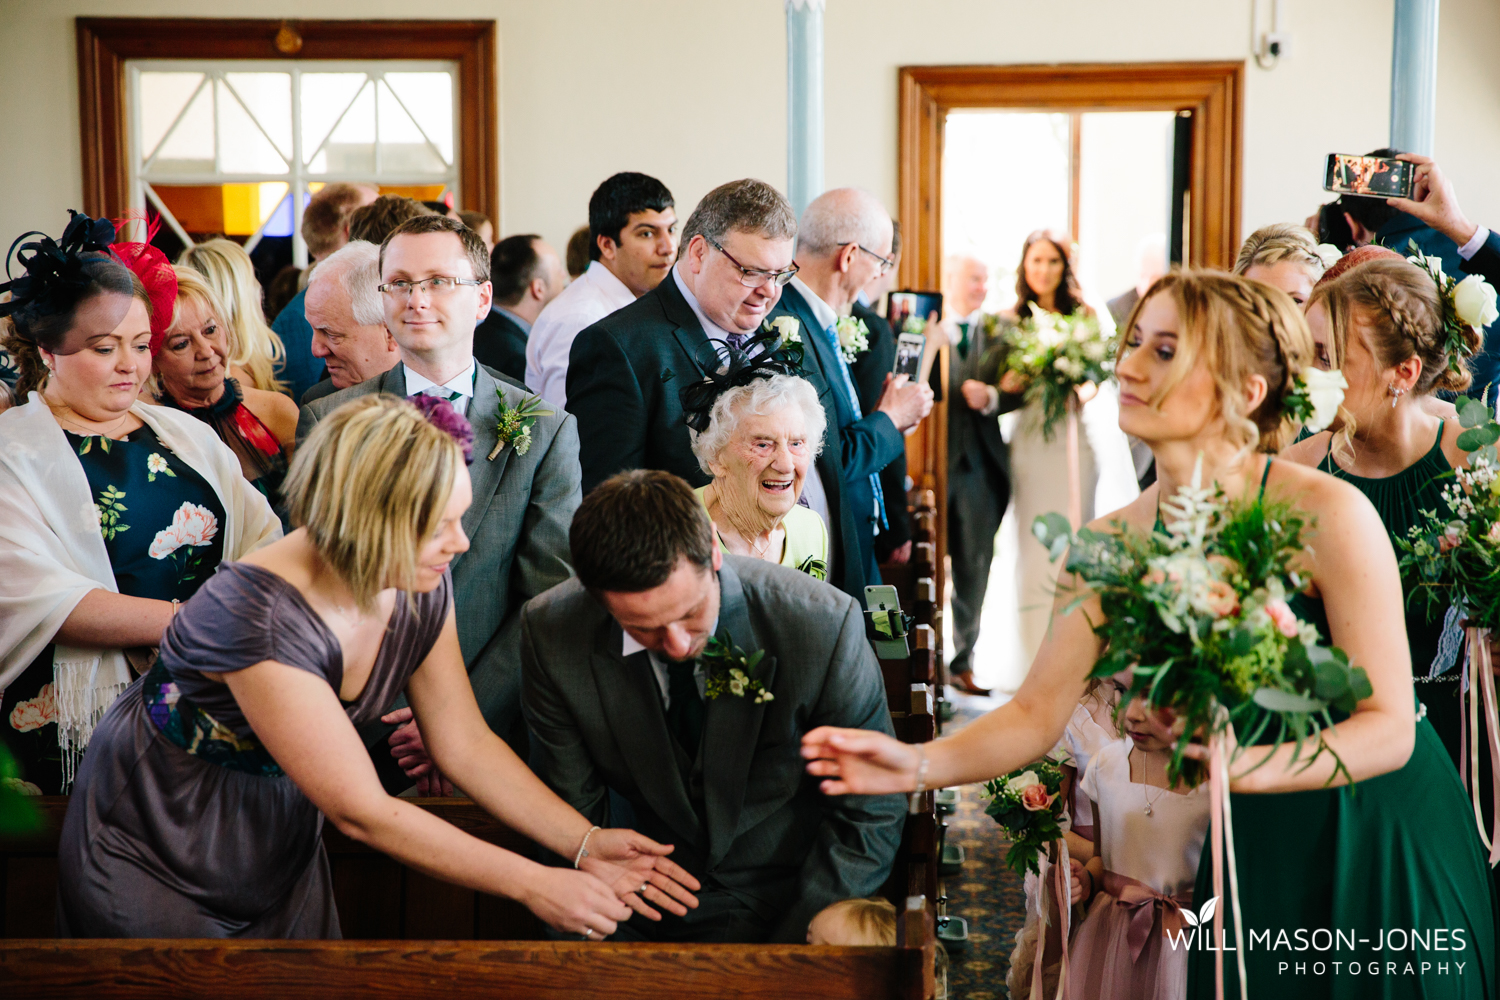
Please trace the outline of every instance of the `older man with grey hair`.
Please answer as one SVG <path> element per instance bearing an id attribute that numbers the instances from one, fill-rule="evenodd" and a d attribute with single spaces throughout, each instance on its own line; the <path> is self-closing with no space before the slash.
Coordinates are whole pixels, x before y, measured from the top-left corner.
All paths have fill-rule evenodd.
<path id="1" fill-rule="evenodd" d="M 852 187 L 826 191 L 807 207 L 800 226 L 796 256 L 798 272 L 783 295 L 776 314 L 793 318 L 800 327 L 804 346 L 832 389 L 831 425 L 836 427 L 844 480 L 844 496 L 854 516 L 859 558 L 866 584 L 878 584 L 881 578 L 874 550 L 874 536 L 887 527 L 880 472 L 904 454 L 904 434 L 915 427 L 933 406 L 933 393 L 927 385 L 909 383 L 906 376 L 889 376 L 872 413 L 863 413 L 849 363 L 869 346 L 866 337 L 858 334 L 862 324 L 850 315 L 859 291 L 894 266 L 890 256 L 894 229 L 889 214 L 871 193 Z"/>
<path id="2" fill-rule="evenodd" d="M 571 348 L 566 387 L 567 408 L 578 420 L 584 493 L 619 471 L 635 468 L 668 470 L 698 488 L 709 482 L 692 451 L 679 392 L 721 362 L 712 341 L 738 348 L 759 332 L 795 270 L 792 253 L 797 227 L 794 213 L 783 195 L 766 182 L 746 178 L 716 187 L 699 202 L 684 227 L 678 258 L 669 276 L 635 301 L 582 330 Z M 816 462 L 817 475 L 807 477 L 803 500 L 824 519 L 832 539 L 829 582 L 862 600 L 865 581 L 858 516 L 846 503 L 838 448 L 827 448 Z M 825 372 L 809 350 L 804 356 L 804 374 L 818 392 L 830 425 L 835 425 L 835 395 Z"/>
<path id="3" fill-rule="evenodd" d="M 306 317 L 313 330 L 311 353 L 325 361 L 327 377 L 309 388 L 300 399 L 303 406 L 336 391 L 381 375 L 400 362 L 399 348 L 385 325 L 380 294 L 379 247 L 366 241 L 352 241 L 323 260 L 312 273 L 305 300 Z"/>

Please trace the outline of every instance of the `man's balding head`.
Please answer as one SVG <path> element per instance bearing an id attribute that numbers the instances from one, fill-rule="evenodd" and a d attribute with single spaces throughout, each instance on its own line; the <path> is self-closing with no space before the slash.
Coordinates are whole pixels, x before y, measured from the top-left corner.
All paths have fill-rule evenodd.
<path id="1" fill-rule="evenodd" d="M 827 257 L 839 252 L 843 245 L 855 243 L 884 257 L 889 257 L 893 231 L 891 216 L 871 192 L 856 188 L 839 188 L 825 192 L 808 205 L 799 223 L 797 253 L 800 262 L 806 257 Z"/>
<path id="2" fill-rule="evenodd" d="M 946 306 L 951 316 L 960 319 L 967 317 L 982 306 L 988 293 L 988 267 L 984 261 L 971 254 L 953 254 L 944 259 L 942 283 Z"/>

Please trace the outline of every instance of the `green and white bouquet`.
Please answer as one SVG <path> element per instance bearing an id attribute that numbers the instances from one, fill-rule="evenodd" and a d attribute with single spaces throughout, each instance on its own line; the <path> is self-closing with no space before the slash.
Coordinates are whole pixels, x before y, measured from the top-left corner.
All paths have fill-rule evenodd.
<path id="1" fill-rule="evenodd" d="M 1453 470 L 1453 482 L 1443 489 L 1444 511 L 1426 510 L 1405 539 L 1396 539 L 1408 605 L 1419 607 L 1431 618 L 1444 616 L 1448 607 L 1457 606 L 1474 627 L 1491 630 L 1500 629 L 1500 464 L 1495 445 L 1500 439 L 1500 427 L 1483 401 L 1461 396 L 1456 403 L 1463 431 L 1458 438 L 1458 448 L 1471 453 L 1469 468 Z"/>
<path id="2" fill-rule="evenodd" d="M 1299 760 L 1306 740 L 1317 744 L 1304 766 L 1329 749 L 1321 731 L 1334 723 L 1332 711 L 1352 712 L 1357 702 L 1373 693 L 1365 670 L 1350 664 L 1344 651 L 1322 645 L 1316 628 L 1293 613 L 1287 598 L 1306 584 L 1293 565 L 1303 548 L 1308 521 L 1292 505 L 1263 499 L 1227 503 L 1220 491 L 1201 487 L 1197 471 L 1192 483 L 1161 502 L 1166 526 L 1145 534 L 1117 521 L 1114 532 L 1071 531 L 1065 518 L 1056 513 L 1037 518 L 1032 531 L 1056 557 L 1068 550 L 1067 569 L 1083 586 L 1064 614 L 1097 595 L 1104 617 L 1092 626 L 1105 648 L 1090 676 L 1104 679 L 1128 670 L 1132 679 L 1121 706 L 1140 695 L 1151 707 L 1169 710 L 1184 723 L 1168 772 L 1174 783 L 1185 775 L 1192 784 L 1201 776 L 1200 766 L 1183 756 L 1191 741 L 1207 742 L 1234 724 L 1241 746 L 1256 744 L 1269 733 L 1276 744 L 1295 739 Z M 1338 770 L 1348 772 L 1334 754 Z"/>
<path id="3" fill-rule="evenodd" d="M 1005 337 L 1006 352 L 1004 366 L 1027 382 L 1025 396 L 1027 403 L 1038 403 L 1042 411 L 1044 439 L 1051 440 L 1058 423 L 1065 419 L 1076 389 L 1084 383 L 1102 384 L 1112 374 L 1116 339 L 1104 335 L 1096 318 L 1083 307 L 1066 316 L 1044 310 L 1031 303 L 1029 314 L 1007 330 Z"/>
<path id="4" fill-rule="evenodd" d="M 1049 846 L 1063 837 L 1060 819 L 1065 804 L 1061 795 L 1063 776 L 1059 766 L 1044 760 L 987 782 L 983 791 L 990 801 L 985 810 L 1003 829 L 1012 842 L 1006 856 L 1006 865 L 1018 875 L 1023 876 L 1028 871 L 1039 875 L 1039 859 Z"/>

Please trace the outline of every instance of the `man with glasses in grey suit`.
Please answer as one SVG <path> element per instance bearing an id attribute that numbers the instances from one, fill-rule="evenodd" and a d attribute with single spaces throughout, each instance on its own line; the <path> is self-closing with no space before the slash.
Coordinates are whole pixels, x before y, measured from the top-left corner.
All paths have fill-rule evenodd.
<path id="1" fill-rule="evenodd" d="M 319 420 L 351 399 L 376 391 L 404 397 L 425 394 L 447 399 L 473 426 L 475 441 L 470 473 L 474 499 L 461 524 L 472 546 L 452 564 L 459 639 L 478 703 L 492 729 L 525 756 L 525 728 L 520 716 L 520 611 L 523 603 L 572 575 L 566 550 L 568 526 L 580 500 L 577 427 L 573 418 L 562 412 L 537 417 L 528 443 L 498 441 L 499 401 L 513 409 L 529 398 L 524 390 L 497 378 L 473 359 L 474 324 L 490 310 L 489 254 L 478 236 L 458 222 L 436 215 L 410 219 L 391 232 L 380 247 L 380 272 L 385 321 L 400 350 L 401 362 L 377 377 L 330 394 L 303 407 L 297 428 L 300 443 Z M 368 727 L 363 734 L 388 790 L 399 790 L 417 778 L 422 793 L 448 792 L 427 759 L 409 709 L 400 701 L 388 724 Z M 392 765 L 395 755 L 407 774 Z"/>
<path id="2" fill-rule="evenodd" d="M 793 569 L 720 552 L 707 514 L 686 482 L 661 470 L 634 470 L 608 479 L 584 499 L 571 526 L 570 545 L 577 576 L 531 601 L 522 612 L 523 705 L 532 735 L 531 767 L 557 794 L 601 827 L 628 821 L 645 834 L 676 845 L 672 859 L 700 880 L 699 906 L 682 917 L 664 914 L 661 923 L 632 919 L 617 931 L 618 940 L 750 942 L 803 942 L 812 917 L 837 900 L 875 894 L 890 875 L 906 810 L 903 796 L 823 797 L 799 753 L 801 734 L 823 724 L 892 732 L 882 677 L 865 633 L 864 616 L 850 596 Z"/>

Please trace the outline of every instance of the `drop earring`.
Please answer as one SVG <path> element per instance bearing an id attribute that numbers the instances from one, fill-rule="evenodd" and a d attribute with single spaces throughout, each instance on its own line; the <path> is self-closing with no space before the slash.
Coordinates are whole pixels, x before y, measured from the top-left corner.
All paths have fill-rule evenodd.
<path id="1" fill-rule="evenodd" d="M 1406 389 L 1397 387 L 1392 383 L 1388 387 L 1389 394 L 1393 397 L 1391 401 L 1391 407 L 1394 409 L 1402 396 L 1406 393 Z"/>

